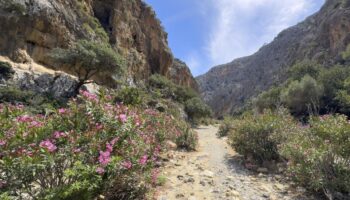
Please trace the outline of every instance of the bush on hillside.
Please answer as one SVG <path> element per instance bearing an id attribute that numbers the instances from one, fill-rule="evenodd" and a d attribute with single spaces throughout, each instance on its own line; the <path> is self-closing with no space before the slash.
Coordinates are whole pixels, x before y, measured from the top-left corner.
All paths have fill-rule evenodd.
<path id="1" fill-rule="evenodd" d="M 142 100 L 142 93 L 143 93 L 140 89 L 131 87 L 127 87 L 118 91 L 118 93 L 116 99 L 117 102 L 122 103 L 126 105 L 133 105 L 131 106 L 141 105 L 143 101 Z"/>
<path id="2" fill-rule="evenodd" d="M 344 199 L 339 197 L 340 193 L 344 194 L 343 198 L 350 193 L 350 124 L 346 116 L 339 115 L 335 116 L 329 116 L 313 117 L 310 122 L 310 128 L 306 127 L 303 132 L 297 132 L 286 144 L 283 149 L 283 155 L 289 160 L 288 165 L 290 175 L 293 178 L 304 186 L 315 191 L 324 192 L 331 199 Z"/>
<path id="3" fill-rule="evenodd" d="M 290 83 L 288 87 L 283 93 L 281 98 L 283 102 L 290 110 L 292 114 L 298 116 L 316 113 L 318 113 L 320 105 L 320 100 L 323 94 L 323 87 L 317 83 L 317 81 L 308 75 L 307 75 L 300 80 L 302 81 L 294 81 Z"/>
<path id="4" fill-rule="evenodd" d="M 262 114 L 247 114 L 243 116 L 241 120 L 236 121 L 232 130 L 229 135 L 229 141 L 232 147 L 239 153 L 243 155 L 247 158 L 251 157 L 260 164 L 266 161 L 279 160 L 281 156 L 278 149 L 279 145 L 283 144 L 292 133 L 296 130 L 297 126 L 292 117 L 288 114 L 286 110 L 279 110 L 278 112 L 266 111 Z"/>
<path id="5" fill-rule="evenodd" d="M 185 106 L 185 110 L 188 115 L 189 118 L 194 121 L 202 118 L 210 117 L 212 114 L 212 112 L 208 105 L 205 104 L 200 98 L 196 97 L 186 101 Z"/>
<path id="6" fill-rule="evenodd" d="M 199 94 L 191 88 L 183 86 L 177 86 L 175 90 L 175 100 L 181 103 L 185 103 L 188 100 L 199 96 Z"/>
<path id="7" fill-rule="evenodd" d="M 300 81 L 304 76 L 308 75 L 313 78 L 316 79 L 319 75 L 323 68 L 322 67 L 322 66 L 317 63 L 316 62 L 307 60 L 308 61 L 303 61 L 298 63 L 294 65 L 288 70 L 289 78 L 292 80 L 298 80 Z"/>
<path id="8" fill-rule="evenodd" d="M 0 76 L 2 76 L 6 79 L 8 79 L 12 77 L 15 72 L 12 68 L 12 67 L 8 62 L 4 62 L 0 61 Z"/>
<path id="9" fill-rule="evenodd" d="M 257 109 L 257 111 L 261 113 L 262 112 L 266 109 L 268 109 L 275 110 L 281 106 L 281 97 L 280 99 L 282 89 L 279 87 L 274 87 L 269 90 L 260 94 L 254 101 L 253 103 L 255 108 Z"/>
<path id="10" fill-rule="evenodd" d="M 322 100 L 324 109 L 324 113 L 335 112 L 339 112 L 342 106 L 338 104 L 340 102 L 336 99 L 337 95 L 340 90 L 344 90 L 344 81 L 348 78 L 350 77 L 350 67 L 335 66 L 331 68 L 327 70 L 322 71 L 318 79 L 319 83 L 323 85 L 324 87 L 324 95 L 322 96 Z"/>
<path id="11" fill-rule="evenodd" d="M 158 171 L 156 164 L 161 152 L 165 150 L 165 141 L 169 140 L 193 148 L 194 139 L 188 130 L 184 132 L 184 124 L 175 120 L 170 116 L 158 112 L 154 110 L 141 110 L 113 103 L 113 97 L 102 94 L 98 96 L 83 91 L 78 99 L 70 101 L 67 108 L 60 108 L 48 116 L 29 114 L 22 105 L 0 104 L 0 173 L 0 193 L 15 199 L 20 199 L 26 196 L 36 199 L 93 199 L 103 194 L 107 199 L 144 199 L 145 191 L 156 182 Z"/>

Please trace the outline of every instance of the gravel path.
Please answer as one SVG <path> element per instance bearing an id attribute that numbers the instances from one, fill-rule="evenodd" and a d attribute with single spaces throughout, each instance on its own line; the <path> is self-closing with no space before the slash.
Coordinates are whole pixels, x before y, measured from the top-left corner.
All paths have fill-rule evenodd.
<path id="1" fill-rule="evenodd" d="M 281 182 L 282 177 L 278 175 L 271 175 L 257 174 L 249 171 L 243 168 L 240 162 L 239 155 L 232 150 L 225 138 L 219 139 L 216 135 L 218 128 L 213 126 L 204 126 L 196 129 L 199 135 L 199 146 L 197 152 L 172 152 L 167 155 L 169 159 L 163 173 L 167 180 L 165 184 L 159 190 L 158 200 L 215 200 L 219 199 L 240 200 L 302 200 L 315 199 L 303 197 L 302 192 L 304 192 L 302 188 L 292 190 L 289 184 Z"/>

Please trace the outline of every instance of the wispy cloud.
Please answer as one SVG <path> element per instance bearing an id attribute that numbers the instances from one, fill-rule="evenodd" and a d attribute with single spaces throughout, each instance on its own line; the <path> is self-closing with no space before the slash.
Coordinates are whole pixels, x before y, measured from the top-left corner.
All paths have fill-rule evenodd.
<path id="1" fill-rule="evenodd" d="M 204 0 L 214 11 L 215 19 L 211 25 L 205 49 L 212 65 L 223 64 L 231 61 L 235 58 L 249 55 L 253 53 L 265 43 L 269 42 L 282 30 L 297 23 L 310 14 L 310 12 L 314 12 L 316 7 L 322 0 L 279 0 Z"/>

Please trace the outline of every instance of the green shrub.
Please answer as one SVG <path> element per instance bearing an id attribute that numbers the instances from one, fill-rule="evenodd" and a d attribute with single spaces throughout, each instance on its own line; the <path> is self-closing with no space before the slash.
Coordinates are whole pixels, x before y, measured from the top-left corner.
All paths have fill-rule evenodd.
<path id="1" fill-rule="evenodd" d="M 15 72 L 12 68 L 12 67 L 9 63 L 5 62 L 1 62 L 0 60 L 0 75 L 4 77 L 6 79 L 8 79 L 12 77 Z"/>
<path id="2" fill-rule="evenodd" d="M 322 67 L 322 66 L 317 63 L 316 62 L 307 60 L 308 61 L 303 61 L 298 63 L 294 65 L 288 70 L 289 78 L 292 80 L 298 80 L 300 81 L 304 76 L 308 75 L 313 78 L 316 79 L 319 75 L 323 68 Z"/>
<path id="3" fill-rule="evenodd" d="M 341 105 L 339 105 L 339 101 L 336 98 L 339 91 L 345 89 L 344 86 L 344 82 L 349 76 L 350 78 L 350 68 L 348 67 L 339 66 L 335 66 L 327 70 L 323 70 L 318 79 L 318 82 L 323 85 L 324 89 L 324 94 L 322 97 L 322 101 L 325 112 L 325 113 L 332 112 L 337 112 L 341 109 Z"/>
<path id="4" fill-rule="evenodd" d="M 0 87 L 0 101 L 2 102 L 23 103 L 23 102 L 27 103 L 32 99 L 35 94 L 33 92 L 24 90 L 21 90 L 17 88 L 8 86 L 9 87 Z"/>
<path id="5" fill-rule="evenodd" d="M 196 97 L 186 101 L 185 106 L 185 110 L 190 120 L 197 120 L 201 118 L 203 118 L 210 117 L 212 114 L 212 112 L 208 105 L 205 104 L 200 98 Z"/>
<path id="6" fill-rule="evenodd" d="M 128 87 L 121 89 L 118 93 L 116 98 L 117 102 L 121 102 L 126 105 L 131 105 L 135 106 L 137 105 L 141 105 L 143 101 L 142 96 L 142 91 L 139 89 L 137 88 Z"/>
<path id="7" fill-rule="evenodd" d="M 23 4 L 16 2 L 15 2 L 12 0 L 2 0 L 2 2 L 0 2 L 1 3 L 3 3 L 4 9 L 5 11 L 9 12 L 13 12 L 17 13 L 21 15 L 25 15 L 27 10 L 26 6 Z"/>
<path id="8" fill-rule="evenodd" d="M 31 91 L 23 90 L 20 89 L 15 87 L 8 86 L 6 87 L 0 87 L 0 103 L 6 103 L 21 104 L 26 105 L 27 110 L 28 110 L 33 113 L 43 114 L 47 113 L 56 108 L 65 104 L 65 102 L 61 102 L 53 98 L 49 95 L 41 94 L 37 94 Z"/>
<path id="9" fill-rule="evenodd" d="M 178 148 L 180 148 L 188 150 L 195 150 L 197 145 L 198 140 L 198 136 L 197 133 L 192 130 L 188 125 L 184 124 L 183 125 L 183 134 L 176 139 L 176 143 Z"/>
<path id="10" fill-rule="evenodd" d="M 337 192 L 343 193 L 344 196 L 350 194 L 350 124 L 346 116 L 339 115 L 334 116 L 313 117 L 310 122 L 310 128 L 304 128 L 304 130 L 294 135 L 285 146 L 283 153 L 285 157 L 289 160 L 289 170 L 291 177 L 306 187 L 315 191 L 324 192 L 333 199 L 338 199 L 336 196 Z"/>
<path id="11" fill-rule="evenodd" d="M 181 103 L 185 103 L 188 100 L 199 96 L 198 93 L 191 88 L 182 86 L 177 86 L 175 90 L 175 100 Z"/>
<path id="12" fill-rule="evenodd" d="M 302 81 L 294 81 L 290 83 L 288 87 L 283 93 L 281 98 L 283 102 L 290 110 L 292 114 L 298 116 L 316 113 L 318 113 L 320 104 L 320 100 L 323 94 L 323 87 L 317 83 L 315 79 L 307 75 L 300 80 Z"/>
<path id="13" fill-rule="evenodd" d="M 232 130 L 234 126 L 234 119 L 230 117 L 225 117 L 223 121 L 221 122 L 218 133 L 217 132 L 218 137 L 224 137 L 228 136 L 228 135 Z"/>
<path id="14" fill-rule="evenodd" d="M 279 87 L 274 87 L 269 90 L 260 94 L 254 101 L 253 103 L 255 108 L 259 111 L 257 112 L 262 112 L 266 109 L 276 110 L 277 108 L 281 106 L 281 97 L 280 99 L 282 89 Z"/>
<path id="15" fill-rule="evenodd" d="M 232 147 L 239 153 L 243 155 L 247 158 L 250 157 L 260 164 L 264 161 L 279 160 L 280 158 L 280 154 L 278 150 L 279 145 L 286 141 L 288 136 L 294 132 L 296 128 L 296 125 L 291 116 L 287 114 L 286 110 L 280 110 L 277 112 L 266 111 L 262 114 L 247 114 L 243 116 L 241 120 L 236 121 L 232 130 L 229 135 L 229 141 Z"/>
<path id="16" fill-rule="evenodd" d="M 152 88 L 159 90 L 163 98 L 174 98 L 176 87 L 174 83 L 165 77 L 161 75 L 157 74 L 153 74 L 149 79 L 149 86 Z"/>

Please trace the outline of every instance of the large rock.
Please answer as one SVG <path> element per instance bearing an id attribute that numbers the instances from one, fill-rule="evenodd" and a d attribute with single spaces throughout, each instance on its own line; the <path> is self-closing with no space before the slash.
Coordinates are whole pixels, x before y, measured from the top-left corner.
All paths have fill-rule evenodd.
<path id="1" fill-rule="evenodd" d="M 10 85 L 14 85 L 18 87 L 23 90 L 27 90 L 35 92 L 40 94 L 49 95 L 59 100 L 63 100 L 67 99 L 76 95 L 76 90 L 75 89 L 77 85 L 77 80 L 68 74 L 62 73 L 51 74 L 47 73 L 35 73 L 25 70 L 15 69 L 15 74 L 12 80 L 10 80 L 5 84 Z"/>
<path id="2" fill-rule="evenodd" d="M 250 56 L 237 59 L 227 64 L 215 67 L 205 74 L 197 78 L 201 93 L 205 100 L 213 109 L 218 116 L 234 113 L 240 111 L 247 102 L 262 91 L 268 90 L 272 85 L 277 84 L 286 80 L 286 72 L 288 68 L 297 62 L 306 59 L 314 60 L 322 64 L 331 64 L 337 62 L 339 53 L 343 51 L 350 42 L 350 5 L 349 1 L 337 0 L 327 0 L 322 9 L 318 12 L 297 25 L 283 31 L 269 44 L 264 46 L 256 53 Z"/>
<path id="3" fill-rule="evenodd" d="M 186 63 L 176 58 L 176 60 L 175 58 L 173 64 L 170 68 L 168 76 L 174 83 L 192 88 L 197 91 L 198 91 L 198 86 L 197 82 L 192 75 L 190 70 Z"/>

